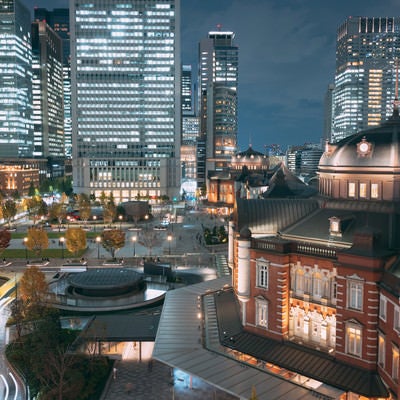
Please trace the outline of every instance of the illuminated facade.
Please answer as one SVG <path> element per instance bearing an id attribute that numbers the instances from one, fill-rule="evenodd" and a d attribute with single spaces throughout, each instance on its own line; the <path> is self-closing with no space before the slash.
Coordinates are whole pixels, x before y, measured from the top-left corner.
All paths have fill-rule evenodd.
<path id="1" fill-rule="evenodd" d="M 333 108 L 331 141 L 336 142 L 363 129 L 379 125 L 383 121 L 390 116 L 392 108 L 392 101 L 395 96 L 395 78 L 396 72 L 395 59 L 399 57 L 400 40 L 398 34 L 400 27 L 400 18 L 378 17 L 350 17 L 338 28 L 337 37 L 335 86 L 333 93 Z"/>
<path id="2" fill-rule="evenodd" d="M 235 36 L 233 32 L 225 31 L 212 31 L 208 33 L 208 37 L 201 40 L 199 46 L 199 101 L 200 133 L 206 140 L 206 172 L 212 170 L 220 171 L 227 167 L 232 157 L 236 152 L 237 148 L 237 100 L 238 78 L 238 48 L 234 42 Z"/>
<path id="3" fill-rule="evenodd" d="M 72 157 L 72 133 L 71 110 L 71 79 L 70 56 L 70 45 L 69 12 L 69 8 L 59 8 L 52 11 L 42 8 L 34 8 L 34 19 L 40 21 L 44 20 L 57 34 L 62 39 L 63 53 L 63 77 L 64 127 L 64 147 L 65 155 L 68 159 Z"/>
<path id="4" fill-rule="evenodd" d="M 79 0 L 70 2 L 71 54 L 72 110 L 74 191 L 94 194 L 98 198 L 102 191 L 113 194 L 116 201 L 127 201 L 139 196 L 157 196 L 166 195 L 172 198 L 178 196 L 180 183 L 181 104 L 180 24 L 180 0 L 123 0 L 93 1 Z"/>
<path id="5" fill-rule="evenodd" d="M 32 157 L 33 153 L 32 95 L 32 79 L 31 24 L 29 10 L 18 0 L 5 0 L 0 2 L 0 157 Z"/>
<path id="6" fill-rule="evenodd" d="M 21 196 L 28 196 L 31 185 L 36 188 L 39 186 L 39 170 L 25 166 L 7 165 L 0 165 L 0 190 L 7 194 L 11 195 L 16 192 Z"/>
<path id="7" fill-rule="evenodd" d="M 32 83 L 33 95 L 34 148 L 34 156 L 44 158 L 51 157 L 60 159 L 64 158 L 64 123 L 63 100 L 63 79 L 62 56 L 62 42 L 58 35 L 43 21 L 37 21 L 32 24 L 32 65 L 33 79 Z"/>

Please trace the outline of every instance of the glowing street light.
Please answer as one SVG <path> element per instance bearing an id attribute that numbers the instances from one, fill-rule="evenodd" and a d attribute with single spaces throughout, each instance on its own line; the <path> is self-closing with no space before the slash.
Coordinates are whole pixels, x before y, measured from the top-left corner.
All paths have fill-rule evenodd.
<path id="1" fill-rule="evenodd" d="M 100 249 L 101 237 L 99 236 L 96 237 L 97 248 L 98 252 L 97 250 L 97 257 L 99 260 L 100 256 Z"/>
<path id="2" fill-rule="evenodd" d="M 133 249 L 133 257 L 137 256 L 136 255 L 136 245 L 137 237 L 135 234 L 133 237 L 132 235 Z"/>
<path id="3" fill-rule="evenodd" d="M 64 259 L 64 245 L 65 237 L 60 237 L 60 239 L 59 239 L 62 249 L 62 259 Z"/>
<path id="4" fill-rule="evenodd" d="M 173 238 L 172 234 L 168 234 L 167 238 L 169 245 L 169 256 L 171 253 L 171 242 Z"/>
<path id="5" fill-rule="evenodd" d="M 120 231 L 122 228 L 122 224 L 123 216 L 121 215 L 119 215 L 118 218 L 120 222 Z"/>
<path id="6" fill-rule="evenodd" d="M 97 216 L 95 215 L 94 214 L 93 218 L 94 232 L 96 232 L 96 224 Z"/>

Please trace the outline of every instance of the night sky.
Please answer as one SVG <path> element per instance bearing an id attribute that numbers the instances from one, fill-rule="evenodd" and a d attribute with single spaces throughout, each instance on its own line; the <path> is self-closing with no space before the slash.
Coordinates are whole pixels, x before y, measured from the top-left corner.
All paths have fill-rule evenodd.
<path id="1" fill-rule="evenodd" d="M 207 35 L 208 31 L 216 29 L 217 24 L 221 24 L 223 30 L 234 31 L 239 49 L 239 146 L 242 151 L 251 143 L 256 150 L 263 151 L 265 145 L 280 144 L 285 151 L 287 146 L 321 141 L 323 123 L 323 100 L 328 84 L 333 83 L 335 66 L 335 44 L 337 27 L 349 16 L 400 16 L 400 2 L 396 0 L 205 0 L 181 0 L 182 14 L 182 63 L 193 64 L 193 70 L 197 70 L 197 53 L 199 40 Z M 51 9 L 68 6 L 68 0 L 23 0 L 31 10 L 35 6 Z"/>

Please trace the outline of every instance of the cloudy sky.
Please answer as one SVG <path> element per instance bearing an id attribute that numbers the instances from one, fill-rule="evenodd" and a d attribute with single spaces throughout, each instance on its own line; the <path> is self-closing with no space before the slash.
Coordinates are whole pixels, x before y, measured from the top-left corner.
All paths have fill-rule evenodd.
<path id="1" fill-rule="evenodd" d="M 239 146 L 242 151 L 251 143 L 255 149 L 262 151 L 265 145 L 280 144 L 285 151 L 287 145 L 319 141 L 322 135 L 323 121 L 323 100 L 328 84 L 333 83 L 335 64 L 335 44 L 337 27 L 349 16 L 400 16 L 400 2 L 395 0 L 205 0 L 181 0 L 182 16 L 182 63 L 193 64 L 193 70 L 197 69 L 197 52 L 199 40 L 207 35 L 208 31 L 215 29 L 217 24 L 221 24 L 223 29 L 234 31 L 236 35 L 236 42 L 239 47 Z M 31 9 L 35 6 L 51 9 L 68 6 L 68 0 L 23 0 Z"/>

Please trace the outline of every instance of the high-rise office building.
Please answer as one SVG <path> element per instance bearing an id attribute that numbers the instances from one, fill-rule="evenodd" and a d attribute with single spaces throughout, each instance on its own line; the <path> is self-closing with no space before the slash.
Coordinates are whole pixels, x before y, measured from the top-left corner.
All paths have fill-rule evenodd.
<path id="1" fill-rule="evenodd" d="M 181 88 L 181 97 L 182 115 L 193 115 L 194 111 L 193 104 L 193 93 L 192 70 L 192 65 L 182 65 Z"/>
<path id="2" fill-rule="evenodd" d="M 47 25 L 45 21 L 36 21 L 32 23 L 32 65 L 33 79 L 32 83 L 33 95 L 34 150 L 34 157 L 46 158 L 48 157 L 64 159 L 64 124 L 63 93 L 62 42 L 59 36 Z"/>
<path id="3" fill-rule="evenodd" d="M 180 1 L 175 0 L 70 0 L 72 110 L 73 144 L 73 171 L 74 189 L 77 193 L 84 192 L 100 196 L 102 192 L 112 193 L 117 202 L 145 196 L 154 197 L 166 195 L 172 198 L 179 194 L 180 175 L 181 110 L 180 15 Z"/>
<path id="4" fill-rule="evenodd" d="M 63 90 L 64 96 L 63 100 L 64 106 L 64 148 L 66 158 L 71 158 L 72 154 L 72 134 L 71 111 L 71 80 L 70 57 L 70 40 L 69 17 L 69 8 L 57 8 L 52 11 L 42 8 L 34 8 L 34 17 L 35 21 L 45 21 L 58 35 L 62 39 L 63 57 Z"/>
<path id="5" fill-rule="evenodd" d="M 221 170 L 226 167 L 237 150 L 237 100 L 238 78 L 238 48 L 233 41 L 235 36 L 232 31 L 210 31 L 207 37 L 201 40 L 199 46 L 199 95 L 200 117 L 200 134 L 206 142 L 206 170 Z"/>
<path id="6" fill-rule="evenodd" d="M 399 56 L 400 38 L 398 34 L 400 27 L 400 17 L 350 17 L 338 28 L 337 37 L 335 86 L 333 94 L 333 123 L 331 137 L 331 141 L 335 142 L 360 130 L 379 125 L 384 120 L 391 115 L 395 93 L 396 68 L 395 61 Z"/>
<path id="7" fill-rule="evenodd" d="M 32 157 L 33 153 L 32 95 L 32 62 L 31 39 L 31 23 L 29 10 L 18 0 L 1 0 L 0 5 L 0 157 Z"/>

